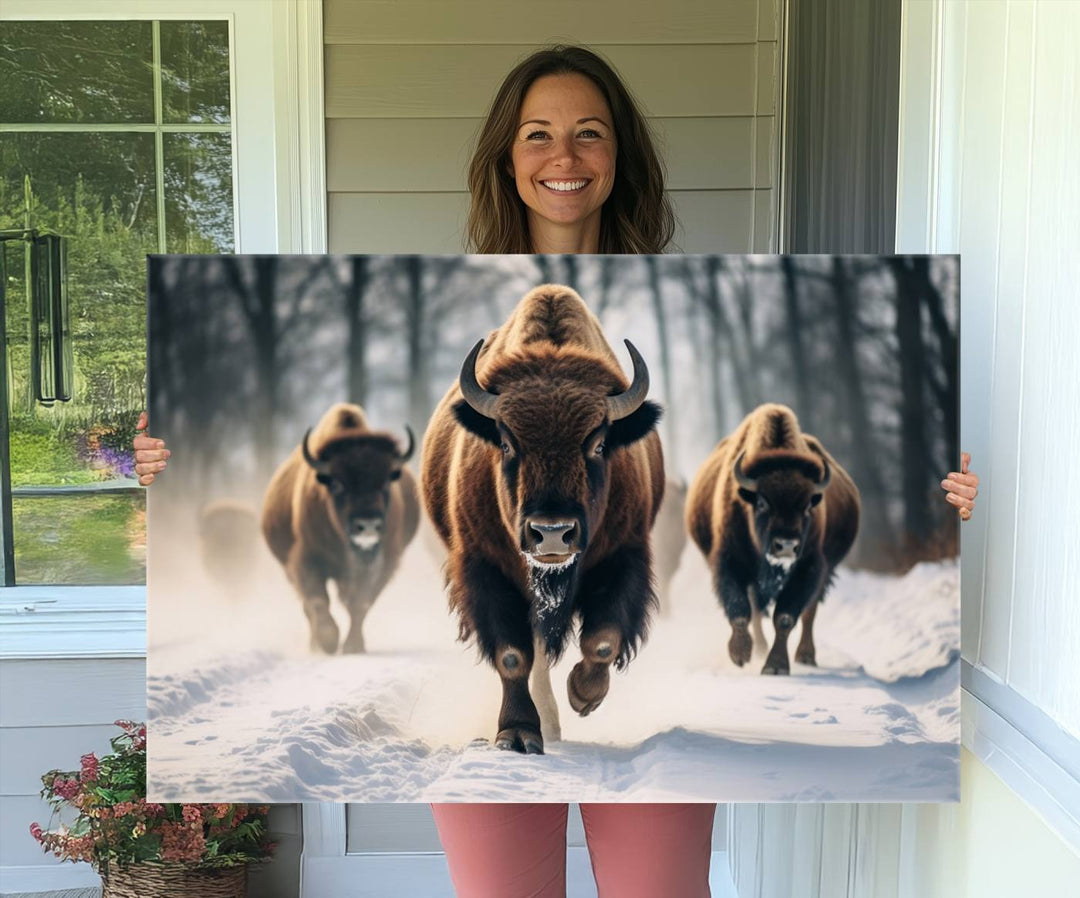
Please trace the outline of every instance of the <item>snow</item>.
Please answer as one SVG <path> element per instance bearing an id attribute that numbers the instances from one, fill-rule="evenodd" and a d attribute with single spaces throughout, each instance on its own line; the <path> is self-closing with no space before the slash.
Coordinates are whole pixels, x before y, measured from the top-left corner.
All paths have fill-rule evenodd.
<path id="1" fill-rule="evenodd" d="M 655 620 L 649 639 L 625 672 L 613 674 L 611 690 L 601 706 L 585 719 L 574 714 L 566 697 L 565 680 L 580 654 L 574 645 L 552 672 L 564 739 L 546 743 L 543 756 L 526 756 L 493 748 L 501 691 L 495 670 L 477 661 L 474 648 L 455 642 L 456 624 L 447 611 L 439 567 L 419 537 L 365 623 L 367 655 L 311 656 L 302 608 L 271 563 L 246 599 L 222 595 L 191 571 L 173 571 L 151 580 L 149 682 L 149 795 L 159 801 L 752 801 L 956 801 L 959 796 L 959 570 L 956 560 L 920 564 L 901 578 L 843 569 L 815 621 L 818 668 L 793 662 L 791 677 L 760 676 L 765 653 L 757 647 L 751 664 L 739 670 L 726 655 L 729 626 L 713 594 L 704 561 L 689 546 L 673 585 L 672 616 Z"/>

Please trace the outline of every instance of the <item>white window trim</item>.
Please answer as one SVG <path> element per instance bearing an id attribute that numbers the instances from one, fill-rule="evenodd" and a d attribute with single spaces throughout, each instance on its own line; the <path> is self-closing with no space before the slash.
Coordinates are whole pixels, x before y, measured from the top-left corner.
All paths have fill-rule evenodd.
<path id="1" fill-rule="evenodd" d="M 322 0 L 50 0 L 5 0 L 0 7 L 0 20 L 63 20 L 214 19 L 230 21 L 236 253 L 324 253 L 327 245 L 324 134 Z M 145 657 L 145 586 L 90 587 L 45 585 L 0 588 L 0 658 Z"/>
<path id="2" fill-rule="evenodd" d="M 966 661 L 961 661 L 962 683 L 962 744 L 1044 819 L 1074 850 L 1080 853 L 1080 743 L 1059 727 L 1042 710 L 1009 687 L 996 681 L 989 675 Z"/>

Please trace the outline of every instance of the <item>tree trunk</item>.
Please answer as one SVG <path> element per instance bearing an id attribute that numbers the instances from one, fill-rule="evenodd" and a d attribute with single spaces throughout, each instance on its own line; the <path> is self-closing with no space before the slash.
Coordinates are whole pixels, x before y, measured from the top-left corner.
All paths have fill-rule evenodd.
<path id="1" fill-rule="evenodd" d="M 364 301 L 370 281 L 370 261 L 368 256 L 353 256 L 351 260 L 351 277 L 345 293 L 347 322 L 349 326 L 347 368 L 347 393 L 348 401 L 363 406 L 367 403 L 368 385 L 366 359 L 368 335 Z"/>
<path id="2" fill-rule="evenodd" d="M 959 464 L 958 415 L 959 382 L 958 343 L 957 334 L 950 325 L 945 311 L 943 298 L 931 280 L 929 273 L 929 260 L 923 257 L 915 259 L 915 275 L 920 282 L 922 297 L 928 311 L 930 321 L 936 335 L 945 382 L 944 389 L 939 392 L 939 403 L 944 419 L 948 471 L 955 464 Z"/>
<path id="3" fill-rule="evenodd" d="M 928 277 L 919 273 L 912 259 L 897 258 L 889 260 L 897 286 L 897 332 L 901 379 L 901 459 L 904 512 L 905 543 L 911 546 L 925 541 L 931 534 L 932 519 L 929 503 L 929 486 L 926 469 L 927 448 L 924 391 L 925 350 L 921 327 L 921 282 Z"/>
<path id="4" fill-rule="evenodd" d="M 784 299 L 786 312 L 785 333 L 791 360 L 798 407 L 796 413 L 800 421 L 800 427 L 813 434 L 817 425 L 813 401 L 813 392 L 809 378 L 809 372 L 803 346 L 803 322 L 798 293 L 798 272 L 793 257 L 785 254 L 781 259 L 784 284 Z"/>
<path id="5" fill-rule="evenodd" d="M 710 337 L 708 354 L 710 390 L 714 420 L 714 443 L 719 441 L 726 433 L 721 368 L 721 342 L 723 338 L 721 300 L 717 281 L 723 264 L 719 258 L 711 255 L 706 261 L 705 289 L 701 296 L 707 315 Z"/>
<path id="6" fill-rule="evenodd" d="M 539 284 L 545 284 L 554 282 L 554 275 L 550 257 L 543 254 L 533 255 L 534 262 L 537 266 L 539 273 Z"/>
<path id="7" fill-rule="evenodd" d="M 660 347 L 660 358 L 662 379 L 666 401 L 664 418 L 665 452 L 669 466 L 674 470 L 678 469 L 677 413 L 678 405 L 676 400 L 671 357 L 667 315 L 664 305 L 662 289 L 655 256 L 646 256 L 645 261 L 648 273 L 651 299 Z"/>
<path id="8" fill-rule="evenodd" d="M 275 419 L 278 409 L 278 397 L 277 338 L 275 313 L 277 258 L 273 256 L 260 256 L 255 259 L 256 275 L 252 322 L 252 329 L 254 334 L 258 376 L 257 381 L 261 386 L 261 413 L 256 416 L 254 434 L 260 475 L 266 482 L 272 474 L 275 451 Z"/>
<path id="9" fill-rule="evenodd" d="M 881 556 L 881 550 L 891 545 L 891 528 L 885 511 L 887 496 L 881 476 L 875 436 L 870 423 L 857 355 L 857 322 L 851 294 L 851 286 L 845 260 L 834 256 L 832 263 L 832 285 L 837 327 L 837 360 L 840 384 L 850 437 L 847 455 L 851 461 L 851 474 L 861 494 L 863 510 L 859 562 L 880 569 L 888 568 L 892 560 Z"/>
<path id="10" fill-rule="evenodd" d="M 708 258 L 709 284 L 709 304 L 716 321 L 716 331 L 718 338 L 722 338 L 726 346 L 728 359 L 730 363 L 741 408 L 741 415 L 747 414 L 756 404 L 742 350 L 735 338 L 734 330 L 728 317 L 720 287 L 720 277 L 723 266 L 718 258 L 714 256 Z M 719 339 L 715 344 L 716 364 L 720 363 Z"/>
<path id="11" fill-rule="evenodd" d="M 579 286 L 579 280 L 578 261 L 576 256 L 572 255 L 564 255 L 563 259 L 566 275 L 566 285 L 575 291 L 580 293 Z"/>
<path id="12" fill-rule="evenodd" d="M 423 292 L 423 262 L 420 256 L 408 256 L 405 261 L 407 284 L 406 305 L 409 372 L 408 403 L 408 420 L 415 427 L 419 427 L 426 421 L 430 411 L 428 397 L 428 362 L 423 339 L 425 324 L 426 298 Z"/>

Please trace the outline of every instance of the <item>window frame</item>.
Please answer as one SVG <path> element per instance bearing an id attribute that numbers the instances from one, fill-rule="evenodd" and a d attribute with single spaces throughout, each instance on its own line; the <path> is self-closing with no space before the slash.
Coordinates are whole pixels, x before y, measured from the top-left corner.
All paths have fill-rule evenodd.
<path id="1" fill-rule="evenodd" d="M 47 5 L 34 0 L 6 0 L 0 10 L 0 21 L 116 20 L 224 20 L 229 22 L 231 120 L 235 245 L 237 253 L 322 253 L 327 251 L 323 93 L 322 8 L 320 0 L 141 0 L 54 0 Z M 146 657 L 146 587 L 142 586 L 94 586 L 28 585 L 0 588 L 0 658 Z"/>

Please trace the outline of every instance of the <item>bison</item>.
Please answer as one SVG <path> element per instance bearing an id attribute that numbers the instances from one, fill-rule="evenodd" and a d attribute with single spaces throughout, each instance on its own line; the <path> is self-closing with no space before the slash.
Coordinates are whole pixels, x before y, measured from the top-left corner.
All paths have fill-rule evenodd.
<path id="1" fill-rule="evenodd" d="M 208 503 L 200 510 L 198 522 L 199 554 L 205 571 L 223 593 L 234 596 L 250 585 L 252 573 L 257 563 L 259 532 L 257 511 L 250 505 L 234 499 L 220 499 Z"/>
<path id="2" fill-rule="evenodd" d="M 267 543 L 300 596 L 310 625 L 312 651 L 337 652 L 340 632 L 329 611 L 328 580 L 335 581 L 338 595 L 350 615 L 350 629 L 341 649 L 348 653 L 364 651 L 363 619 L 394 572 L 419 523 L 419 503 L 415 479 L 405 464 L 414 450 L 413 432 L 406 427 L 409 445 L 403 452 L 391 434 L 370 431 L 363 410 L 357 405 L 339 404 L 332 406 L 276 471 L 266 491 L 262 516 L 262 530 Z"/>
<path id="3" fill-rule="evenodd" d="M 608 694 L 610 666 L 623 669 L 645 637 L 654 602 L 649 534 L 664 492 L 664 467 L 656 425 L 661 408 L 646 398 L 650 381 L 645 361 L 627 340 L 635 376 L 629 385 L 596 319 L 576 292 L 562 285 L 544 285 L 528 293 L 503 325 L 472 347 L 458 377 L 434 412 L 424 442 L 421 482 L 425 506 L 449 554 L 446 568 L 451 608 L 457 613 L 462 641 L 474 637 L 481 655 L 494 666 L 502 681 L 503 696 L 495 742 L 499 748 L 542 754 L 541 721 L 528 682 L 535 661 L 542 670 L 562 654 L 574 622 L 580 621 L 580 659 L 566 682 L 571 707 L 584 717 Z"/>
<path id="4" fill-rule="evenodd" d="M 836 567 L 849 551 L 859 527 L 860 497 L 854 482 L 816 438 L 802 432 L 791 408 L 769 403 L 752 411 L 732 434 L 720 442 L 701 468 L 691 486 L 687 501 L 687 528 L 713 572 L 715 589 L 733 629 L 727 648 L 732 659 L 739 667 L 750 660 L 753 643 L 748 626 L 753 619 L 756 637 L 764 644 L 759 617 L 774 602 L 775 638 L 764 665 L 762 674 L 790 673 L 787 640 L 800 614 L 803 626 L 795 657 L 800 663 L 816 664 L 812 627 L 817 608 L 832 580 Z"/>

